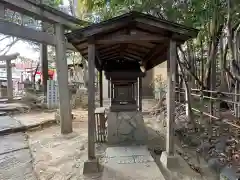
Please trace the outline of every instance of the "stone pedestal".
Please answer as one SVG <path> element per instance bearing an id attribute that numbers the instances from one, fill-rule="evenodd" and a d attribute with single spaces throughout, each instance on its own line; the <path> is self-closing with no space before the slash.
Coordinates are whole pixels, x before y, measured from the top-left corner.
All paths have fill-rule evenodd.
<path id="1" fill-rule="evenodd" d="M 168 155 L 169 154 L 165 151 L 163 152 L 162 152 L 160 160 L 164 167 L 168 169 L 177 169 L 179 166 L 179 160 L 178 156 L 174 156 L 176 155 L 172 156 Z"/>
<path id="2" fill-rule="evenodd" d="M 100 165 L 98 161 L 98 159 L 94 159 L 92 160 L 88 160 L 84 162 L 83 172 L 84 176 L 85 174 L 89 174 L 98 173 L 100 170 Z"/>
<path id="3" fill-rule="evenodd" d="M 146 127 L 145 127 L 143 118 L 142 113 L 137 111 L 132 111 L 134 112 L 109 112 L 108 115 L 108 125 L 107 129 L 108 135 L 108 143 L 112 145 L 122 145 L 120 144 L 126 145 L 130 145 L 134 144 L 137 145 L 141 145 L 146 144 L 147 138 L 147 132 Z"/>

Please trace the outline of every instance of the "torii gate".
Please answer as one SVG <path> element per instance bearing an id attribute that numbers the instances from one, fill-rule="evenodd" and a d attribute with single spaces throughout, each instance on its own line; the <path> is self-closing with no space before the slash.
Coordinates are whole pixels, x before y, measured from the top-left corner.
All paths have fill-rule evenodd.
<path id="1" fill-rule="evenodd" d="M 12 74 L 12 68 L 11 61 L 17 58 L 20 54 L 18 53 L 13 53 L 15 54 L 8 55 L 4 55 L 0 56 L 0 61 L 6 61 L 6 66 L 5 66 L 7 70 L 7 95 L 9 100 L 12 100 L 13 98 L 13 89 Z"/>
<path id="2" fill-rule="evenodd" d="M 61 122 L 60 120 L 61 133 L 64 134 L 70 133 L 73 131 L 72 124 L 72 120 L 70 104 L 70 96 L 68 86 L 68 71 L 66 57 L 66 50 L 68 49 L 76 51 L 76 48 L 71 44 L 67 43 L 65 38 L 64 33 L 70 30 L 89 24 L 89 23 L 78 19 L 64 13 L 48 6 L 40 3 L 36 1 L 24 0 L 0 0 L 0 33 L 7 35 L 14 36 L 19 38 L 37 42 L 45 46 L 41 48 L 43 53 L 41 59 L 46 60 L 46 45 L 53 45 L 56 49 L 56 65 L 58 77 L 58 81 L 59 95 L 60 103 L 59 103 Z M 54 32 L 52 34 L 47 32 L 41 31 L 36 30 L 25 26 L 19 25 L 13 22 L 10 22 L 5 19 L 5 9 L 9 9 L 15 12 L 26 15 L 32 17 L 37 20 L 51 24 L 54 28 Z M 45 60 L 44 64 L 45 66 L 47 63 Z"/>

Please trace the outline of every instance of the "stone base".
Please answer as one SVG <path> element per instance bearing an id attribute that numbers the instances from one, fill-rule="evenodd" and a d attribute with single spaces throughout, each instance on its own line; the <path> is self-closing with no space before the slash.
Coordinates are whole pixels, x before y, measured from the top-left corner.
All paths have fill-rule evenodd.
<path id="1" fill-rule="evenodd" d="M 127 111 L 130 112 L 136 112 L 138 107 L 138 106 L 134 104 L 122 105 L 112 104 L 110 107 L 110 111 L 113 112 L 124 112 L 122 111 L 127 112 Z"/>
<path id="2" fill-rule="evenodd" d="M 129 111 L 125 112 L 109 112 L 107 118 L 108 116 L 108 123 L 107 132 L 108 136 L 107 139 L 109 144 L 112 145 L 142 145 L 146 144 L 147 140 L 147 132 L 141 112 L 137 111 L 127 112 Z"/>
<path id="3" fill-rule="evenodd" d="M 160 159 L 161 162 L 165 168 L 170 169 L 174 169 L 179 168 L 179 161 L 178 156 L 169 156 L 165 150 L 164 152 L 162 152 Z"/>
<path id="4" fill-rule="evenodd" d="M 100 170 L 100 165 L 97 159 L 93 159 L 95 160 L 88 160 L 84 162 L 83 172 L 84 176 L 85 174 L 89 174 L 98 173 Z"/>

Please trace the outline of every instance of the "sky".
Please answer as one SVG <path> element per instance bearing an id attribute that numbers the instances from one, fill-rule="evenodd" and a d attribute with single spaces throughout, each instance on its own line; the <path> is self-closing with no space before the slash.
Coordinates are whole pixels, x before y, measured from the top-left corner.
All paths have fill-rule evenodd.
<path id="1" fill-rule="evenodd" d="M 17 52 L 21 54 L 19 55 L 33 60 L 38 61 L 40 56 L 40 53 L 35 51 L 31 48 L 32 47 L 28 45 L 28 43 L 21 41 L 18 42 L 14 45 L 12 47 L 8 53 L 6 54 L 10 54 L 15 53 Z M 6 40 L 2 41 L 1 40 L 0 46 L 0 50 L 2 49 L 12 41 Z M 64 5 L 69 5 L 69 4 L 68 0 L 63 0 Z M 1 35 L 0 40 L 2 37 Z"/>

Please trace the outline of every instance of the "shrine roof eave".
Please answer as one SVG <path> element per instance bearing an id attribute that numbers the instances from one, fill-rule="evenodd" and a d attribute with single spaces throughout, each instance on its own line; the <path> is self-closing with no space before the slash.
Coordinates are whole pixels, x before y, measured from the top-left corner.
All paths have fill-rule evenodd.
<path id="1" fill-rule="evenodd" d="M 192 28 L 187 27 L 176 23 L 168 21 L 164 19 L 160 19 L 153 16 L 134 11 L 129 13 L 95 24 L 76 30 L 74 30 L 70 33 L 65 34 L 69 42 L 82 54 L 84 58 L 88 58 L 87 48 L 90 41 L 96 44 L 96 49 L 99 61 L 113 60 L 122 57 L 131 60 L 140 61 L 146 59 L 150 55 L 154 55 L 146 68 L 150 69 L 159 64 L 167 59 L 167 55 L 166 53 L 168 49 L 170 39 L 174 39 L 178 44 L 182 44 L 189 39 L 197 37 L 199 30 Z M 135 41 L 127 38 L 125 40 L 121 39 L 118 41 L 113 41 L 120 38 L 122 36 L 126 36 L 126 31 L 131 34 L 133 30 L 133 33 L 141 33 L 139 34 L 135 34 L 140 41 L 135 39 Z M 106 42 L 106 38 L 111 43 L 102 43 L 103 41 Z M 146 35 L 145 39 L 143 41 L 143 35 Z M 152 38 L 148 42 L 148 38 Z M 160 53 L 155 53 L 158 51 Z"/>
<path id="2" fill-rule="evenodd" d="M 105 33 L 107 33 L 111 30 L 120 28 L 125 25 L 135 21 L 136 22 L 142 23 L 147 25 L 151 25 L 155 26 L 161 30 L 163 29 L 173 33 L 178 33 L 186 36 L 185 41 L 191 38 L 195 38 L 198 34 L 199 30 L 189 27 L 173 22 L 164 19 L 153 17 L 155 16 L 134 11 L 127 13 L 99 23 L 93 24 L 90 25 L 80 29 L 74 30 L 70 33 L 67 33 L 66 35 L 69 41 L 73 40 L 74 38 L 83 39 L 90 37 L 94 35 Z"/>

